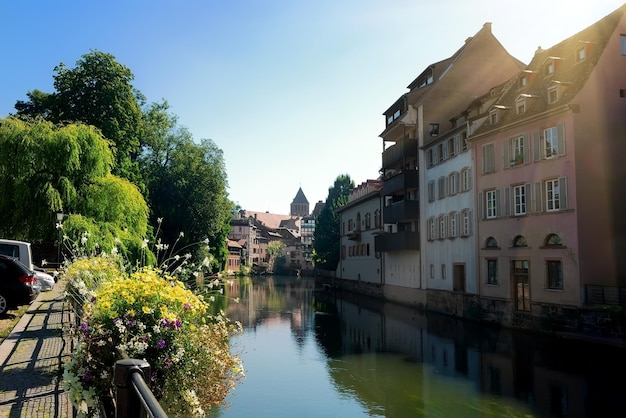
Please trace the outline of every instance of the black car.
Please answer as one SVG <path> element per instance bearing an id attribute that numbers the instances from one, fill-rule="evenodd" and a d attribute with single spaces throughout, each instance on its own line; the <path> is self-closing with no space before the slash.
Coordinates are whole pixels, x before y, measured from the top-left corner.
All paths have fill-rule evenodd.
<path id="1" fill-rule="evenodd" d="M 4 314 L 10 309 L 15 309 L 19 306 L 29 304 L 35 299 L 38 294 L 38 289 L 37 280 L 35 274 L 19 261 L 10 257 L 0 255 L 0 315 Z"/>

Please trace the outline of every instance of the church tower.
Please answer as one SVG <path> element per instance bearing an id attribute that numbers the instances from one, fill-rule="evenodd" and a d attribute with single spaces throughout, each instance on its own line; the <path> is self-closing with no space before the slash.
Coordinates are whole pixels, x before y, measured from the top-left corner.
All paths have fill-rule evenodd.
<path id="1" fill-rule="evenodd" d="M 309 215 L 309 203 L 303 192 L 300 187 L 297 193 L 291 204 L 290 211 L 290 216 L 295 217 L 303 217 Z"/>

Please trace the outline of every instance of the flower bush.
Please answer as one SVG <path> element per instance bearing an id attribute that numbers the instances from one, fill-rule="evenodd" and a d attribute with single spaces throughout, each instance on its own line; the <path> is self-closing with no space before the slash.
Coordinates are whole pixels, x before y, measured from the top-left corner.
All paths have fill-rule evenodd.
<path id="1" fill-rule="evenodd" d="M 157 269 L 146 267 L 127 275 L 111 258 L 95 257 L 73 262 L 64 273 L 69 276 L 68 295 L 73 304 L 79 305 L 80 320 L 76 330 L 79 343 L 77 351 L 65 366 L 64 381 L 72 402 L 80 416 L 97 416 L 99 399 L 110 394 L 113 389 L 112 378 L 114 364 L 122 351 L 131 358 L 145 359 L 151 366 L 150 386 L 169 416 L 203 416 L 213 406 L 221 403 L 243 374 L 241 360 L 230 352 L 229 338 L 242 329 L 238 323 L 230 323 L 222 312 L 215 314 L 209 313 L 210 305 L 201 295 L 196 295 L 179 281 Z"/>

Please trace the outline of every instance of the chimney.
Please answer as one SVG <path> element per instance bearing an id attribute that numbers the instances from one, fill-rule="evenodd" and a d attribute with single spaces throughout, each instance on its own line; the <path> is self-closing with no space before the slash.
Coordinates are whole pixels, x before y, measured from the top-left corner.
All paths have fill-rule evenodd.
<path id="1" fill-rule="evenodd" d="M 491 34 L 492 28 L 492 22 L 486 22 L 483 26 L 483 28 L 490 32 Z"/>

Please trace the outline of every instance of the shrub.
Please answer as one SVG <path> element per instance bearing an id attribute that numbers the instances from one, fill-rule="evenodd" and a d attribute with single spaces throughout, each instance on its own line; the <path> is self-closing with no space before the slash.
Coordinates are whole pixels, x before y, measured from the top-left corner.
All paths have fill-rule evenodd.
<path id="1" fill-rule="evenodd" d="M 202 416 L 213 406 L 221 403 L 243 373 L 240 359 L 230 352 L 229 337 L 242 329 L 238 323 L 230 323 L 222 312 L 216 315 L 208 314 L 209 303 L 185 287 L 183 283 L 157 269 L 145 267 L 127 276 L 111 259 L 97 257 L 92 259 L 80 260 L 69 266 L 65 274 L 69 276 L 70 287 L 75 294 L 85 295 L 80 324 L 77 330 L 79 341 L 78 350 L 65 367 L 64 381 L 72 402 L 81 416 L 97 416 L 98 399 L 111 393 L 113 368 L 119 352 L 125 352 L 129 357 L 145 359 L 151 366 L 150 386 L 168 414 L 181 417 Z M 80 290 L 89 286 L 85 279 L 97 288 L 84 292 Z M 74 303 L 80 303 L 80 298 L 76 297 Z"/>

